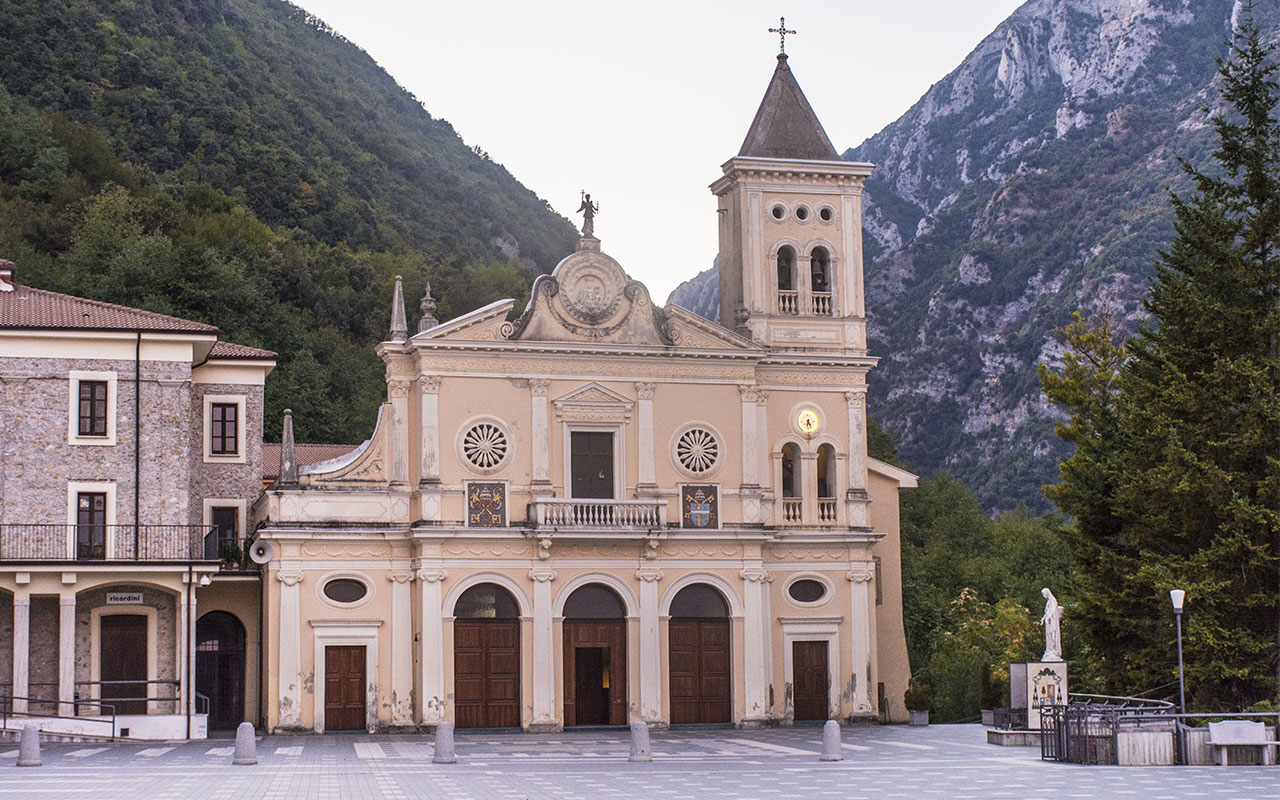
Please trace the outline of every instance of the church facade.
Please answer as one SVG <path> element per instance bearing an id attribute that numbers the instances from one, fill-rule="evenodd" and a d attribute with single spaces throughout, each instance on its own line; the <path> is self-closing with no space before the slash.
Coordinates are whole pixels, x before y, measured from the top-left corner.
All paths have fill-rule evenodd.
<path id="1" fill-rule="evenodd" d="M 371 438 L 350 453 L 299 468 L 287 422 L 278 477 L 249 510 L 263 569 L 264 723 L 267 730 L 370 730 L 438 724 L 551 730 L 584 725 L 719 723 L 749 726 L 832 719 L 905 720 L 903 697 L 909 674 L 902 618 L 898 496 L 916 477 L 867 456 L 866 377 L 877 361 L 866 350 L 861 241 L 861 192 L 872 165 L 841 161 L 796 82 L 783 55 L 742 148 L 711 187 L 719 202 L 721 298 L 720 325 L 676 307 L 660 308 L 586 230 L 575 251 L 536 283 L 520 316 L 508 299 L 440 324 L 427 311 L 411 336 L 398 289 L 389 339 L 377 347 L 386 365 L 387 396 Z"/>

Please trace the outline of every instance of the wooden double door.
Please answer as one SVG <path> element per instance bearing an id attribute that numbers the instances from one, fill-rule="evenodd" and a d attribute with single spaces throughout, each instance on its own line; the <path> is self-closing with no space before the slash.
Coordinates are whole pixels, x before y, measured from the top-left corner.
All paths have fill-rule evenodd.
<path id="1" fill-rule="evenodd" d="M 669 623 L 669 683 L 671 724 L 728 723 L 732 721 L 731 695 L 730 620 L 725 618 L 672 618 Z"/>
<path id="2" fill-rule="evenodd" d="M 520 726 L 520 640 L 518 619 L 457 619 L 454 624 L 454 671 L 456 726 L 460 728 L 495 728 Z"/>
<path id="3" fill-rule="evenodd" d="M 795 641 L 793 645 L 792 656 L 794 721 L 824 721 L 829 719 L 830 707 L 829 693 L 830 683 L 828 664 L 828 643 L 824 641 Z"/>
<path id="4" fill-rule="evenodd" d="M 626 636 L 625 621 L 621 619 L 593 619 L 589 620 L 564 620 L 564 666 L 565 696 L 564 717 L 566 726 L 595 725 L 627 725 L 626 654 Z"/>
<path id="5" fill-rule="evenodd" d="M 362 730 L 366 729 L 366 647 L 362 645 L 325 646 L 325 731 Z"/>

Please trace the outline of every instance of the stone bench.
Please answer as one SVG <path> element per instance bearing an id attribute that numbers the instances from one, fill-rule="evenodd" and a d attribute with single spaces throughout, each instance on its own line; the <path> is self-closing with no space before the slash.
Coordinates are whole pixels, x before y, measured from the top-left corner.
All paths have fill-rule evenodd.
<path id="1" fill-rule="evenodd" d="M 1213 750 L 1215 763 L 1225 766 L 1229 764 L 1229 747 L 1248 747 L 1261 749 L 1261 763 L 1265 765 L 1273 764 L 1275 760 L 1274 753 L 1271 748 L 1280 746 L 1280 742 L 1269 740 L 1266 726 L 1261 722 L 1252 722 L 1240 720 L 1209 723 L 1209 736 L 1208 743 Z"/>

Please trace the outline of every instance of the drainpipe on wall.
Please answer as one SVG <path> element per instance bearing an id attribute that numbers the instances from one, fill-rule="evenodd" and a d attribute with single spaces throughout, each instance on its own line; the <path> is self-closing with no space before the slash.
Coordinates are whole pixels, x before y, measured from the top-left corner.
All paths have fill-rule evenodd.
<path id="1" fill-rule="evenodd" d="M 140 445 L 141 441 L 140 420 L 140 368 L 141 330 L 137 330 L 136 335 L 134 383 L 135 395 L 135 442 L 134 465 L 134 508 L 135 512 L 134 533 L 134 550 L 135 560 L 140 560 Z"/>
<path id="2" fill-rule="evenodd" d="M 188 567 L 186 624 L 187 632 L 183 660 L 184 664 L 183 668 L 184 682 L 187 690 L 183 697 L 186 719 L 186 738 L 189 742 L 191 738 L 191 719 L 195 696 L 195 691 L 193 683 L 191 656 L 192 643 L 194 635 L 194 626 L 192 610 L 193 588 L 193 568 L 189 562 Z"/>

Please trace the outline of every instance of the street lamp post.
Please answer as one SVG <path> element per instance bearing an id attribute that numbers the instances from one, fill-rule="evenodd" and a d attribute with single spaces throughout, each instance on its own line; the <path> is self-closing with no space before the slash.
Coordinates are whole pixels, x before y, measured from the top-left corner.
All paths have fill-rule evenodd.
<path id="1" fill-rule="evenodd" d="M 1184 676 L 1182 646 L 1181 621 L 1185 591 L 1178 589 L 1172 589 L 1170 595 L 1176 620 L 1179 681 L 1179 695 L 1180 701 L 1179 706 L 1181 715 L 1186 713 Z"/>

